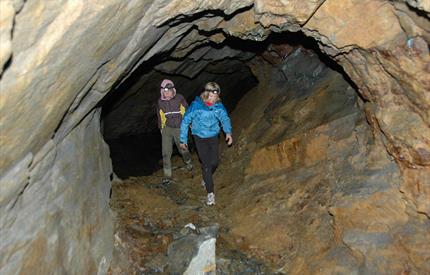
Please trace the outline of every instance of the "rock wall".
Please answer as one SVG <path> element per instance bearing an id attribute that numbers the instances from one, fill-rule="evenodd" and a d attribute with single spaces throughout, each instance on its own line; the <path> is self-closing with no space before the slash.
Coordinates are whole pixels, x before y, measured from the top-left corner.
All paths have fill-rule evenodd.
<path id="1" fill-rule="evenodd" d="M 111 184 L 112 170 L 109 154 L 109 150 L 100 133 L 100 109 L 91 113 L 69 134 L 60 142 L 51 141 L 35 156 L 29 155 L 14 170 L 3 176 L 0 182 L 2 189 L 0 197 L 0 274 L 105 274 L 109 266 L 113 243 L 113 221 L 109 207 L 109 195 Z"/>
<path id="2" fill-rule="evenodd" d="M 402 181 L 401 186 L 402 192 L 419 213 L 429 216 L 430 202 L 423 197 L 430 197 L 430 129 L 429 125 L 430 95 L 430 75 L 427 70 L 430 58 L 428 45 L 430 41 L 429 37 L 430 25 L 428 18 L 429 9 L 422 13 L 412 9 L 407 4 L 424 9 L 425 5 L 411 1 L 390 3 L 386 1 L 382 6 L 380 1 L 367 0 L 369 1 L 343 1 L 341 5 L 335 1 L 326 1 L 304 27 L 304 31 L 324 43 L 324 50 L 342 65 L 349 76 L 359 88 L 359 91 L 368 102 L 365 110 L 373 129 L 381 134 L 383 143 L 390 155 L 394 157 L 401 168 Z"/>
<path id="3" fill-rule="evenodd" d="M 235 150 L 224 150 L 222 173 L 217 175 L 218 193 L 221 200 L 231 202 L 223 211 L 230 222 L 228 231 L 234 235 L 230 241 L 276 268 L 280 273 L 295 274 L 398 274 L 404 272 L 415 274 L 429 273 L 430 223 L 426 217 L 416 213 L 400 191 L 402 181 L 401 170 L 394 159 L 388 155 L 380 136 L 373 132 L 365 117 L 362 102 L 341 75 L 324 66 L 315 55 L 304 52 L 298 49 L 275 68 L 256 61 L 254 69 L 261 78 L 260 85 L 242 100 L 233 116 L 237 141 Z M 248 114 L 246 122 L 241 115 L 244 112 Z"/>
<path id="4" fill-rule="evenodd" d="M 430 129 L 429 113 L 430 103 L 428 66 L 429 62 L 429 7 L 426 1 L 342 0 L 311 1 L 305 4 L 300 0 L 284 2 L 260 0 L 252 1 L 201 1 L 165 0 L 143 1 L 137 0 L 75 1 L 5 0 L 0 2 L 0 73 L 0 112 L 1 152 L 0 167 L 2 196 L 18 203 L 26 192 L 27 167 L 33 163 L 50 162 L 45 154 L 51 146 L 62 144 L 104 96 L 140 65 L 162 52 L 181 58 L 189 51 L 208 42 L 221 43 L 228 34 L 262 42 L 271 32 L 300 31 L 317 40 L 323 52 L 339 63 L 354 82 L 366 103 L 364 107 L 367 120 L 372 124 L 372 132 L 396 161 L 400 169 L 399 192 L 406 201 L 404 210 L 409 216 L 418 215 L 417 219 L 427 221 L 430 214 Z M 37 215 L 45 216 L 44 202 L 40 202 L 32 207 Z M 49 184 L 64 178 L 63 174 L 53 174 Z M 1 208 L 1 217 L 8 217 L 11 209 Z M 58 255 L 69 255 L 66 249 L 58 249 Z M 82 147 L 85 140 L 83 135 L 76 137 Z M 46 243 L 33 236 L 43 249 Z M 19 238 L 15 243 L 5 243 L 20 248 Z M 17 262 L 14 258 L 7 257 L 7 262 Z M 69 169 L 78 169 L 73 161 Z M 411 243 L 420 239 L 407 237 Z M 23 259 L 23 263 L 34 264 L 28 259 Z M 82 264 L 83 268 L 88 268 L 94 264 Z M 76 192 L 73 200 L 80 201 Z M 76 239 L 76 246 L 83 245 Z M 77 207 L 92 207 L 77 204 Z M 108 165 L 101 168 L 104 172 Z M 85 220 L 82 224 L 91 224 Z"/>
<path id="5" fill-rule="evenodd" d="M 108 149 L 100 133 L 100 114 L 93 112 L 94 108 L 120 78 L 125 75 L 156 41 L 163 30 L 151 27 L 145 17 L 147 13 L 151 14 L 151 4 L 146 1 L 71 1 L 5 0 L 0 3 L 0 65 L 2 69 L 0 77 L 0 146 L 1 150 L 0 171 L 0 217 L 1 221 L 0 244 L 0 274 L 105 274 L 109 266 L 113 242 L 113 223 L 108 204 L 112 169 Z"/>
<path id="6" fill-rule="evenodd" d="M 2 96 L 0 112 L 1 133 L 3 137 L 0 141 L 2 156 L 0 163 L 0 171 L 4 173 L 31 151 L 34 155 L 55 135 L 62 137 L 79 122 L 133 66 L 157 40 L 164 29 L 156 29 L 150 26 L 151 15 L 152 3 L 137 1 L 124 2 L 116 0 L 111 0 L 100 2 L 76 1 L 32 1 L 2 1 L 2 6 L 14 11 L 7 19 L 9 34 L 7 54 L 2 54 L 2 66 L 5 66 L 1 78 L 1 88 Z"/>
<path id="7" fill-rule="evenodd" d="M 218 43 L 224 39 L 227 34 L 254 41 L 263 41 L 273 32 L 302 32 L 318 41 L 322 51 L 342 66 L 366 102 L 365 111 L 375 133 L 380 135 L 383 143 L 390 155 L 394 157 L 401 169 L 401 191 L 415 211 L 429 217 L 430 201 L 426 198 L 430 197 L 430 169 L 428 161 L 430 154 L 430 120 L 429 116 L 430 102 L 430 76 L 428 72 L 430 35 L 429 6 L 423 1 L 413 1 L 349 0 L 345 1 L 327 0 L 313 1 L 305 4 L 298 0 L 285 2 L 255 0 L 253 6 L 244 8 L 237 14 L 222 21 L 217 21 L 217 15 L 210 19 L 213 24 L 204 24 L 196 22 L 199 28 L 209 33 L 211 40 Z M 179 12 L 172 8 L 176 5 L 172 4 L 165 7 L 173 13 Z M 195 33 L 189 32 L 187 37 L 192 37 Z"/>

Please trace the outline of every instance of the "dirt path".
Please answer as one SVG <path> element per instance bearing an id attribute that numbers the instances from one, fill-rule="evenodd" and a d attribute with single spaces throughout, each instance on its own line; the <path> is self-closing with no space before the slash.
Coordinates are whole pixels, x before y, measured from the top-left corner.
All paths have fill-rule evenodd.
<path id="1" fill-rule="evenodd" d="M 269 274 L 265 267 L 254 260 L 246 257 L 243 248 L 234 246 L 227 240 L 231 238 L 228 234 L 229 228 L 229 222 L 223 210 L 225 206 L 225 202 L 217 201 L 217 206 L 205 206 L 206 192 L 200 183 L 201 179 L 200 169 L 197 159 L 194 159 L 195 167 L 193 174 L 181 167 L 174 170 L 174 182 L 168 185 L 161 184 L 162 171 L 158 171 L 150 176 L 130 178 L 121 182 L 114 182 L 112 189 L 111 207 L 117 216 L 114 257 L 111 269 L 111 274 L 155 274 L 163 273 L 168 264 L 166 255 L 168 246 L 172 241 L 174 236 L 188 223 L 192 223 L 198 228 L 216 224 L 220 224 L 217 241 L 217 274 Z M 182 164 L 180 158 L 174 158 L 173 164 L 177 167 Z"/>

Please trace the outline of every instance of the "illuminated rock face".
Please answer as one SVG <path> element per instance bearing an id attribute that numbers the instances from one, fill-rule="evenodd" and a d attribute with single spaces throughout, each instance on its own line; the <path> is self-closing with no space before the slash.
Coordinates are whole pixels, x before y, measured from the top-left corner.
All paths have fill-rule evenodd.
<path id="1" fill-rule="evenodd" d="M 363 103 L 340 75 L 327 68 L 316 67 L 316 58 L 294 53 L 275 69 L 260 63 L 256 70 L 270 70 L 271 80 L 263 82 L 240 102 L 234 113 L 234 125 L 242 125 L 236 132 L 240 135 L 237 142 L 239 150 L 225 150 L 227 163 L 217 181 L 222 183 L 221 194 L 217 196 L 230 202 L 224 211 L 229 215 L 231 239 L 240 241 L 240 245 L 246 247 L 249 254 L 271 263 L 278 269 L 289 274 L 346 273 L 390 274 L 404 270 L 413 270 L 419 273 L 428 271 L 429 267 L 425 259 L 429 254 L 426 250 L 429 246 L 428 219 L 415 213 L 399 191 L 402 180 L 401 171 L 393 158 L 388 155 L 380 137 L 373 134 L 362 109 Z M 289 80 L 293 74 L 301 76 L 300 80 L 292 80 L 277 88 L 273 82 L 286 76 Z M 247 122 L 240 122 L 240 113 L 247 113 Z"/>
<path id="2" fill-rule="evenodd" d="M 105 273 L 108 269 L 113 247 L 113 222 L 109 207 L 110 178 L 112 174 L 111 164 L 108 154 L 109 150 L 100 133 L 100 112 L 92 112 L 66 137 L 58 143 L 49 142 L 35 158 L 26 158 L 19 168 L 5 175 L 2 179 L 1 210 L 1 251 L 0 270 L 2 274 L 26 274 L 30 273 L 43 274 L 56 273 L 95 274 L 99 271 Z"/>
<path id="3" fill-rule="evenodd" d="M 82 273 L 107 270 L 103 261 L 109 262 L 110 245 L 108 219 L 108 194 L 110 167 L 108 151 L 104 146 L 95 121 L 90 119 L 94 113 L 93 109 L 112 88 L 116 86 L 141 64 L 157 66 L 166 73 L 192 75 L 199 69 L 190 61 L 186 67 L 163 58 L 163 64 L 153 64 L 158 53 L 169 53 L 172 57 L 181 58 L 197 48 L 189 57 L 195 61 L 221 57 L 206 51 L 205 42 L 223 43 L 227 35 L 262 42 L 271 32 L 300 31 L 318 41 L 322 52 L 339 64 L 354 83 L 363 100 L 366 119 L 350 114 L 316 125 L 314 129 L 286 129 L 296 131 L 290 135 L 273 134 L 262 147 L 254 148 L 256 140 L 243 141 L 245 147 L 250 144 L 250 166 L 244 167 L 251 178 L 264 171 L 258 165 L 258 158 L 267 159 L 273 174 L 285 167 L 312 166 L 320 167 L 319 173 L 327 172 L 319 163 L 337 163 L 328 157 L 337 150 L 356 148 L 361 154 L 342 154 L 350 157 L 345 163 L 361 164 L 370 159 L 368 168 L 351 169 L 353 175 L 371 170 L 384 180 L 367 181 L 365 176 L 356 182 L 373 182 L 366 190 L 380 190 L 373 195 L 367 191 L 366 198 L 362 199 L 360 190 L 349 187 L 348 192 L 327 192 L 334 229 L 333 242 L 343 243 L 345 247 L 330 246 L 334 261 L 338 252 L 350 249 L 353 256 L 350 260 L 361 264 L 365 270 L 378 270 L 386 266 L 374 267 L 363 255 L 376 258 L 387 255 L 399 260 L 392 271 L 429 270 L 422 259 L 428 249 L 428 219 L 430 213 L 430 135 L 429 12 L 428 1 L 409 0 L 405 1 L 356 0 L 293 1 L 281 5 L 278 1 L 126 1 L 35 1 L 5 0 L 0 3 L 0 125 L 1 139 L 0 180 L 1 196 L 0 201 L 1 237 L 16 231 L 25 234 L 21 221 L 10 217 L 32 214 L 26 223 L 35 225 L 31 235 L 1 243 L 1 271 L 38 270 L 44 274 L 61 271 Z M 349 123 L 361 130 L 345 133 L 340 140 L 333 132 L 337 121 L 353 118 Z M 81 226 L 72 227 L 68 207 L 69 202 L 75 202 L 76 209 L 98 209 L 89 216 L 81 211 L 75 210 L 73 221 L 79 221 Z M 314 271 L 305 257 L 293 260 L 298 272 L 307 268 Z M 98 247 L 95 253 L 81 237 L 82 233 Z M 45 258 L 48 265 L 32 262 L 35 256 Z M 366 214 L 379 218 L 373 223 L 363 221 Z M 42 193 L 45 198 L 29 202 L 27 198 Z M 84 263 L 81 271 L 71 268 L 75 262 Z M 355 147 L 350 143 L 354 138 L 366 145 Z M 412 261 L 404 263 L 407 247 Z M 90 190 L 95 194 L 87 198 L 80 195 Z M 68 181 L 67 191 L 61 192 L 61 184 Z M 84 153 L 98 155 L 85 158 L 85 166 L 82 159 Z M 298 149 L 297 157 L 292 157 L 290 152 Z M 58 241 L 50 232 L 58 231 Z M 386 209 L 395 209 L 393 214 L 387 214 Z M 391 171 L 381 175 L 375 171 Z M 105 233 L 96 232 L 102 226 Z M 370 135 L 374 144 L 367 143 Z M 388 186 L 383 183 L 392 178 Z M 367 121 L 372 128 L 364 127 Z M 63 227 L 70 231 L 61 233 Z M 62 164 L 64 169 L 54 168 Z M 62 148 L 73 145 L 70 150 Z"/>

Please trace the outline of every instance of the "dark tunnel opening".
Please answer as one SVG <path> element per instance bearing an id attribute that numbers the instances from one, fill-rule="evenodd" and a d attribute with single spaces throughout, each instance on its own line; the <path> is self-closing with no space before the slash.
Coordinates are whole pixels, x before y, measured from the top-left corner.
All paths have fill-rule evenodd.
<path id="1" fill-rule="evenodd" d="M 133 97 L 143 96 L 143 99 L 137 99 L 138 102 L 142 102 L 144 111 L 137 115 L 143 119 L 136 127 L 143 130 L 133 131 L 137 128 L 131 127 L 131 132 L 122 133 L 114 138 L 104 137 L 110 148 L 114 172 L 121 178 L 126 178 L 130 176 L 137 176 L 148 175 L 161 168 L 161 134 L 157 127 L 156 105 L 160 92 L 159 85 L 163 79 L 170 79 L 174 82 L 178 93 L 183 94 L 189 104 L 199 94 L 205 84 L 197 79 L 191 79 L 178 75 L 171 75 L 154 71 L 149 73 L 151 76 L 151 80 L 149 84 L 144 86 L 140 89 L 144 94 L 137 93 L 126 99 L 125 105 L 131 108 L 139 108 L 133 103 L 128 104 L 127 101 L 133 101 Z M 231 76 L 237 76 L 239 81 L 228 83 L 222 79 L 223 73 L 219 73 L 219 66 L 239 65 L 226 62 L 215 66 L 208 66 L 207 71 L 203 73 L 204 79 L 212 79 L 220 84 L 223 93 L 222 98 L 224 104 L 229 113 L 231 113 L 240 99 L 246 92 L 257 84 L 257 81 L 251 73 L 243 70 L 243 66 L 237 70 L 231 73 Z M 131 79 L 124 82 L 124 88 L 121 84 L 115 92 L 120 96 L 114 95 L 104 107 L 104 113 L 116 108 L 115 103 L 122 100 L 122 96 L 130 86 L 129 81 L 136 81 Z M 178 154 L 177 146 L 174 146 L 174 155 Z M 105 126 L 104 134 L 109 133 L 109 129 Z M 192 153 L 194 149 L 192 142 L 189 147 Z M 184 93 L 182 87 L 188 87 Z M 130 118 L 126 116 L 122 118 L 126 120 Z"/>
<path id="2" fill-rule="evenodd" d="M 260 59 L 275 67 L 282 67 L 288 58 L 299 50 L 306 55 L 316 55 L 319 63 L 340 75 L 356 91 L 356 87 L 344 71 L 342 67 L 326 55 L 321 52 L 316 41 L 300 32 L 272 33 L 263 41 L 244 40 L 228 35 L 223 42 L 218 44 L 211 42 L 198 46 L 184 56 L 179 58 L 172 57 L 173 49 L 169 52 L 157 55 L 142 64 L 108 94 L 101 103 L 104 137 L 109 146 L 114 172 L 121 178 L 148 175 L 162 167 L 161 146 L 161 136 L 157 126 L 156 105 L 159 95 L 159 85 L 163 79 L 172 79 L 177 88 L 177 92 L 183 94 L 189 104 L 198 95 L 206 82 L 213 81 L 220 83 L 222 91 L 222 100 L 230 115 L 234 111 L 241 99 L 250 91 L 258 86 L 261 79 L 267 76 L 257 74 L 251 69 L 253 61 Z M 193 59 L 192 55 L 202 50 L 207 51 L 207 48 L 216 51 L 234 51 L 234 54 L 227 54 L 221 58 L 215 54 Z M 283 74 L 284 79 L 276 81 L 279 87 L 305 77 L 299 73 L 289 74 Z M 172 68 L 169 64 L 172 60 L 181 66 Z M 301 81 L 307 81 L 302 79 L 296 82 L 296 88 L 300 89 Z M 179 153 L 174 145 L 174 155 Z M 196 67 L 200 67 L 200 70 L 192 71 Z M 311 62 L 305 58 L 302 62 Z M 355 91 L 354 97 L 360 96 Z M 274 106 L 281 102 L 273 102 Z M 279 133 L 281 137 L 286 133 Z M 193 153 L 193 144 L 190 149 Z M 245 119 L 247 114 L 242 114 Z"/>

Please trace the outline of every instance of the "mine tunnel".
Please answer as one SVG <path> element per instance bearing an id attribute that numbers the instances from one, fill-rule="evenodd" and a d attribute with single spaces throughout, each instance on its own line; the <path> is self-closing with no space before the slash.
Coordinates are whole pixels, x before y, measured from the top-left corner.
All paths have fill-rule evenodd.
<path id="1" fill-rule="evenodd" d="M 6 1 L 0 2 L 0 133 L 0 274 L 401 274 L 430 274 L 430 76 L 429 72 L 430 8 L 425 1 L 234 1 L 112 1 L 101 2 Z M 214 176 L 216 205 L 206 206 L 199 158 L 191 140 L 190 147 L 194 169 L 189 171 L 176 151 L 172 157 L 174 182 L 162 184 L 161 137 L 157 122 L 156 106 L 162 79 L 171 79 L 189 104 L 202 92 L 205 83 L 213 81 L 220 84 L 222 102 L 228 111 L 233 129 L 234 144 L 228 147 L 220 133 L 219 164 Z"/>
<path id="2" fill-rule="evenodd" d="M 335 74 L 337 79 L 331 88 L 337 91 L 325 99 L 340 100 L 339 104 L 333 101 L 330 105 L 331 110 L 317 111 L 328 120 L 336 118 L 336 111 L 344 112 L 353 106 L 356 99 L 347 99 L 353 97 L 352 88 L 353 83 L 338 65 L 325 56 L 319 49 L 316 41 L 300 33 L 285 32 L 271 35 L 263 41 L 247 41 L 230 36 L 220 44 L 210 43 L 197 48 L 183 58 L 174 58 L 175 53 L 160 55 L 140 65 L 132 75 L 103 99 L 102 106 L 103 135 L 110 148 L 110 153 L 113 163 L 113 170 L 121 178 L 150 174 L 160 169 L 161 147 L 161 138 L 157 123 L 156 105 L 160 94 L 160 84 L 163 79 L 172 79 L 177 86 L 176 90 L 186 97 L 187 101 L 191 103 L 193 99 L 201 93 L 205 83 L 212 81 L 219 83 L 223 90 L 222 101 L 228 111 L 232 113 L 242 97 L 252 90 L 266 90 L 267 92 L 249 96 L 245 101 L 253 102 L 255 108 L 262 102 L 266 102 L 260 108 L 262 112 L 297 97 L 309 97 L 314 89 L 327 89 L 321 85 L 316 88 L 315 83 L 322 78 L 331 79 Z M 237 121 L 253 121 L 250 116 L 252 109 L 237 115 Z M 280 141 L 286 135 L 285 130 L 277 130 Z M 289 119 L 285 125 L 292 128 L 294 123 Z M 261 132 L 267 132 L 267 125 L 262 125 Z M 261 64 L 266 70 L 255 70 Z M 236 125 L 243 127 L 243 122 Z M 344 95 L 346 98 L 336 99 Z M 325 76 L 329 71 L 331 76 Z M 326 84 L 331 84 L 327 79 Z M 325 122 L 313 122 L 316 124 Z M 261 86 L 257 87 L 261 81 Z"/>

